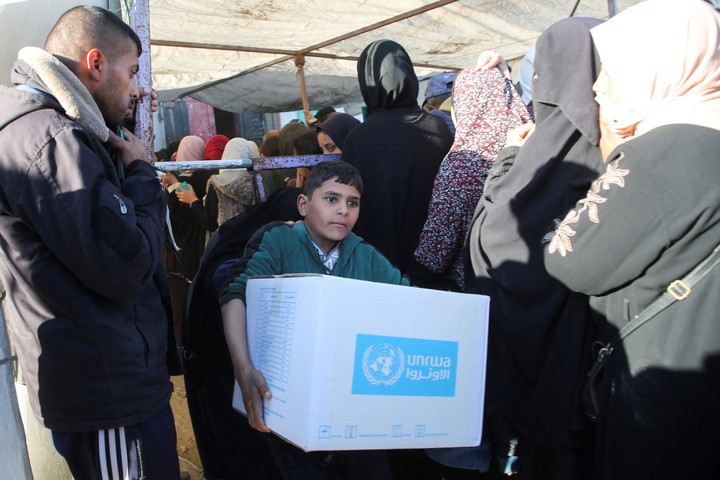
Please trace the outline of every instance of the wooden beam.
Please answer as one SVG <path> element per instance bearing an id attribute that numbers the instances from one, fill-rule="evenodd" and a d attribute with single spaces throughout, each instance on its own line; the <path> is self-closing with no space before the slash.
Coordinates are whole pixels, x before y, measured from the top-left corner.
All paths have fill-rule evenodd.
<path id="1" fill-rule="evenodd" d="M 305 120 L 306 125 L 310 125 L 310 123 L 312 116 L 310 112 L 305 77 L 304 73 L 305 57 L 302 55 L 297 55 L 293 58 L 296 66 L 298 78 L 300 85 L 301 99 Z"/>

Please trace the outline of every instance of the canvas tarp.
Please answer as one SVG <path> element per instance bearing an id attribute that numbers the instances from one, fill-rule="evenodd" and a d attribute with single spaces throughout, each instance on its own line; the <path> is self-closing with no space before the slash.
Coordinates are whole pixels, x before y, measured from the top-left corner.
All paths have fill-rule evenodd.
<path id="1" fill-rule="evenodd" d="M 371 41 L 385 38 L 397 41 L 406 48 L 415 64 L 418 76 L 423 77 L 444 70 L 460 69 L 474 64 L 481 51 L 488 49 L 496 50 L 509 60 L 521 58 L 534 44 L 540 33 L 554 22 L 570 15 L 608 18 L 608 0 L 385 0 L 141 0 L 148 3 L 153 85 L 160 93 L 161 100 L 171 100 L 188 94 L 199 101 L 230 111 L 276 112 L 302 109 L 300 81 L 294 57 L 303 53 L 307 96 L 310 108 L 362 102 L 356 76 L 356 58 Z M 62 0 L 0 0 L 0 26 L 5 33 L 4 48 L 0 51 L 1 83 L 9 84 L 9 67 L 20 47 L 27 45 L 41 46 L 50 27 L 62 11 L 77 3 L 105 3 Z M 106 3 L 112 10 L 129 10 L 137 0 L 111 0 Z M 640 0 L 617 0 L 618 11 Z"/>
<path id="2" fill-rule="evenodd" d="M 358 2 L 343 0 L 149 0 L 153 82 L 163 101 L 189 94 L 196 99 L 224 110 L 270 112 L 302 109 L 300 81 L 294 59 L 295 54 L 305 54 L 304 74 L 310 108 L 316 109 L 326 105 L 340 105 L 362 101 L 357 81 L 356 58 L 370 42 L 380 39 L 393 39 L 405 47 L 416 66 L 416 73 L 421 77 L 444 70 L 460 69 L 474 64 L 482 50 L 495 50 L 508 59 L 519 59 L 531 48 L 542 31 L 554 22 L 571 15 L 608 18 L 608 0 L 468 0 L 433 2 L 416 0 L 367 0 Z M 638 0 L 618 0 L 618 12 Z"/>

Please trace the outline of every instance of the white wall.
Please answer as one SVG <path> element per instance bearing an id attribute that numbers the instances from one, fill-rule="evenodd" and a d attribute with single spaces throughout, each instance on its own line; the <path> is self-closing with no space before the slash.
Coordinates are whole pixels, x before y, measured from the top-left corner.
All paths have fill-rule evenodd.
<path id="1" fill-rule="evenodd" d="M 26 46 L 42 47 L 49 31 L 61 14 L 73 7 L 80 4 L 95 5 L 110 9 L 114 11 L 119 11 L 120 0 L 88 0 L 84 1 L 70 0 L 0 0 L 0 31 L 3 39 L 0 49 L 0 84 L 10 85 L 10 70 L 17 57 L 18 50 Z"/>

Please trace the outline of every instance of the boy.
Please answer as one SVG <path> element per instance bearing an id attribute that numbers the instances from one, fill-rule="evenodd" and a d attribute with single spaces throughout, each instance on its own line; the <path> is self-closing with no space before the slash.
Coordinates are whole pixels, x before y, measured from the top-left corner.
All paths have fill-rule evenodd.
<path id="1" fill-rule="evenodd" d="M 305 219 L 292 226 L 282 224 L 267 231 L 262 237 L 259 249 L 251 258 L 244 273 L 227 284 L 220 297 L 225 334 L 234 367 L 235 376 L 241 388 L 250 426 L 262 432 L 270 432 L 263 420 L 263 399 L 270 399 L 272 395 L 261 373 L 253 367 L 249 355 L 246 336 L 245 290 L 247 279 L 252 276 L 294 273 L 316 273 L 393 284 L 409 285 L 408 280 L 376 249 L 351 232 L 358 218 L 363 185 L 359 172 L 343 160 L 318 164 L 307 178 L 304 191 L 297 199 L 298 211 Z M 272 437 L 271 448 L 285 478 L 336 478 L 334 469 L 338 468 L 343 478 L 391 478 L 385 452 L 304 452 Z"/>

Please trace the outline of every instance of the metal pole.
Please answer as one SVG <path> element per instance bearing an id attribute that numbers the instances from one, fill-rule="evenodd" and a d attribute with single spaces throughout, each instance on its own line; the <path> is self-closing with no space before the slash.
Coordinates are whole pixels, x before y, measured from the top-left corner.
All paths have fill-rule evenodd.
<path id="1" fill-rule="evenodd" d="M 142 52 L 139 59 L 138 85 L 148 88 L 152 88 L 150 40 L 150 25 L 149 0 L 131 0 L 129 7 L 127 1 L 125 2 L 126 8 L 122 9 L 124 21 L 136 32 L 142 43 Z M 153 120 L 149 97 L 146 100 L 138 103 L 136 108 L 135 127 L 135 134 L 143 141 L 149 158 L 154 159 L 154 143 Z"/>
<path id="2" fill-rule="evenodd" d="M 173 162 L 156 162 L 154 166 L 156 170 L 164 172 L 172 171 L 211 169 L 238 169 L 243 168 L 252 170 L 256 172 L 277 169 L 283 169 L 301 167 L 312 167 L 320 163 L 338 160 L 342 157 L 338 154 L 330 155 L 306 155 L 290 156 L 262 157 L 247 159 L 205 160 L 192 160 Z"/>

